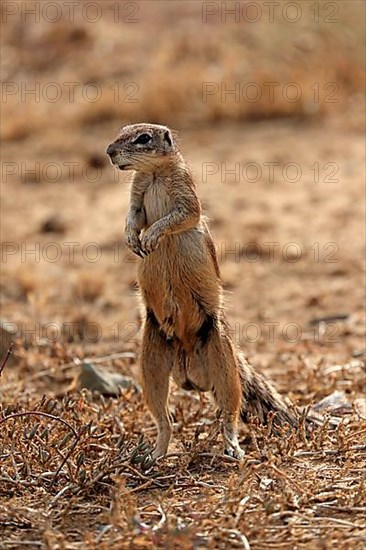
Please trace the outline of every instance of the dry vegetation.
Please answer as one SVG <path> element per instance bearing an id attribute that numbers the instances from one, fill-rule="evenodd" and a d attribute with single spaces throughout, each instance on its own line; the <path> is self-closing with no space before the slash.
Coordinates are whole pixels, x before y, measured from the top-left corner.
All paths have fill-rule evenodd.
<path id="1" fill-rule="evenodd" d="M 102 18 L 93 24 L 78 15 L 71 24 L 65 15 L 58 23 L 22 23 L 20 12 L 2 24 L 2 78 L 17 89 L 59 83 L 63 95 L 56 103 L 8 92 L 3 101 L 1 135 L 3 140 L 1 321 L 15 336 L 1 330 L 0 387 L 0 548 L 90 549 L 124 548 L 356 549 L 365 547 L 366 461 L 364 266 L 364 138 L 363 66 L 364 4 L 355 0 L 331 2 L 339 7 L 336 23 L 316 23 L 308 2 L 301 2 L 302 18 L 291 24 L 278 15 L 271 24 L 265 14 L 259 22 L 220 20 L 220 13 L 202 23 L 202 2 L 138 2 L 137 23 L 115 22 L 109 1 L 101 2 Z M 214 406 L 208 397 L 173 389 L 170 405 L 175 422 L 171 454 L 149 471 L 142 470 L 139 461 L 156 430 L 138 389 L 125 389 L 117 400 L 76 389 L 81 359 L 102 357 L 99 364 L 138 379 L 139 317 L 136 295 L 136 261 L 127 252 L 121 238 L 128 198 L 128 177 L 110 169 L 103 150 L 124 122 L 145 120 L 168 124 L 180 131 L 184 152 L 191 164 L 218 249 L 234 336 L 255 366 L 276 381 L 281 392 L 304 408 L 333 394 L 328 409 L 341 420 L 336 429 L 328 429 L 327 422 L 307 435 L 301 427 L 289 436 L 275 437 L 254 422 L 241 430 L 241 441 L 248 454 L 242 464 L 221 455 L 222 443 Z M 215 93 L 203 101 L 202 84 L 211 81 L 228 89 L 254 81 L 264 91 L 266 82 L 277 82 L 279 92 L 291 81 L 303 91 L 298 101 L 286 101 L 281 93 L 252 102 Z M 301 167 L 301 180 L 291 183 L 282 170 L 293 161 Z M 97 85 L 101 95 L 97 102 L 87 101 L 82 93 L 90 82 Z M 241 172 L 249 162 L 261 167 L 262 176 L 253 183 L 253 172 Z M 328 83 L 336 83 L 336 103 L 327 103 Z M 1 366 L 11 339 L 15 340 L 14 354 Z M 330 13 L 327 2 L 318 2 L 321 18 Z M 77 83 L 74 102 L 67 93 L 69 82 Z M 276 162 L 273 179 L 264 166 Z M 240 175 L 224 173 L 239 163 Z M 319 82 L 319 102 L 314 101 L 314 85 Z M 117 81 L 121 100 L 114 101 Z"/>

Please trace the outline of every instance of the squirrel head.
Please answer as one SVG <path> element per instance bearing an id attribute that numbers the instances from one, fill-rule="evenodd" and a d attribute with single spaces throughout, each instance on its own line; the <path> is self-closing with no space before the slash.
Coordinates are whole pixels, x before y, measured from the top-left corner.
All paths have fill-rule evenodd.
<path id="1" fill-rule="evenodd" d="M 106 152 L 109 156 L 112 164 L 116 166 L 121 170 L 152 171 L 178 155 L 178 147 L 172 132 L 168 127 L 160 125 L 145 123 L 139 123 L 123 127 L 115 140 L 107 147 Z"/>

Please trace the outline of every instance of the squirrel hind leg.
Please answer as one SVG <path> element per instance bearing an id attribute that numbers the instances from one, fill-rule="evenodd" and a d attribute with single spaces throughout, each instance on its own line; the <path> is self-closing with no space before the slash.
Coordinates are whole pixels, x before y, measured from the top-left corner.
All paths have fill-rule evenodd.
<path id="1" fill-rule="evenodd" d="M 155 460 L 160 456 L 164 456 L 167 452 L 172 433 L 172 425 L 167 405 L 169 389 L 169 378 L 174 360 L 174 347 L 168 343 L 165 336 L 161 334 L 159 325 L 153 313 L 148 310 L 144 326 L 142 345 L 141 363 L 144 395 L 148 407 L 156 423 L 158 432 L 155 448 L 152 454 L 152 459 Z"/>
<path id="2" fill-rule="evenodd" d="M 238 459 L 243 459 L 244 453 L 239 444 L 238 437 L 238 424 L 240 413 L 242 394 L 238 366 L 232 343 L 229 336 L 226 333 L 223 327 L 216 323 L 212 323 L 208 331 L 206 329 L 200 350 L 201 367 L 207 371 L 207 376 L 211 383 L 211 389 L 219 410 L 221 411 L 223 423 L 223 436 L 225 443 L 225 453 Z"/>
<path id="3" fill-rule="evenodd" d="M 232 419 L 228 416 L 224 416 L 223 423 L 223 435 L 225 443 L 225 454 L 234 458 L 241 459 L 245 457 L 245 451 L 241 448 L 238 440 L 237 429 L 237 423 L 236 418 Z"/>

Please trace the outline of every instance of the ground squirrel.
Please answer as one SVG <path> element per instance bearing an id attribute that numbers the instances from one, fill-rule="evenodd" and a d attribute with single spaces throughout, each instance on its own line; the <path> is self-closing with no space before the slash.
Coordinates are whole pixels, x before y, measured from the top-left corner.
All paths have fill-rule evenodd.
<path id="1" fill-rule="evenodd" d="M 237 351 L 231 338 L 223 306 L 223 292 L 216 252 L 208 227 L 201 213 L 201 205 L 197 196 L 193 176 L 180 151 L 174 136 L 168 127 L 154 124 L 142 123 L 125 126 L 107 149 L 111 162 L 121 170 L 134 170 L 130 207 L 125 226 L 125 240 L 128 247 L 141 258 L 138 267 L 138 279 L 145 311 L 143 333 L 141 361 L 144 394 L 149 408 L 157 424 L 158 434 L 152 460 L 166 454 L 172 432 L 171 421 L 167 405 L 170 374 L 182 389 L 212 392 L 223 418 L 223 433 L 227 454 L 241 459 L 244 454 L 238 443 L 237 426 L 240 415 L 245 422 L 248 413 L 257 416 L 261 422 L 265 422 L 269 411 L 274 411 L 277 425 L 294 424 L 295 420 L 282 398 L 266 379 L 256 372 Z"/>

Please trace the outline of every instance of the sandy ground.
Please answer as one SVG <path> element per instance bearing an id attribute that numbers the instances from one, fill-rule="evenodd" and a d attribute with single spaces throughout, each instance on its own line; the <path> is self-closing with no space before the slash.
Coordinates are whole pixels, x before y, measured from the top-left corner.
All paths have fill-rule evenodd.
<path id="1" fill-rule="evenodd" d="M 344 314 L 360 322 L 363 305 L 363 215 L 364 140 L 361 133 L 351 128 L 345 129 L 340 120 L 311 125 L 293 122 L 276 122 L 256 124 L 220 125 L 213 129 L 180 133 L 183 147 L 197 180 L 198 191 L 209 219 L 220 262 L 227 295 L 228 312 L 238 341 L 249 354 L 275 349 L 287 343 L 294 351 L 311 337 L 309 322 L 316 317 Z M 98 137 L 82 168 L 80 159 L 73 175 L 59 160 L 58 171 L 39 160 L 39 173 L 54 169 L 55 178 L 62 173 L 66 181 L 34 183 L 18 181 L 32 171 L 8 177 L 11 192 L 3 194 L 3 264 L 5 289 L 2 312 L 6 320 L 17 323 L 23 320 L 42 324 L 72 322 L 76 309 L 91 321 L 101 323 L 101 343 L 110 341 L 114 335 L 108 327 L 117 323 L 118 330 L 129 332 L 123 328 L 137 321 L 137 302 L 133 292 L 136 282 L 136 260 L 125 248 L 122 236 L 129 195 L 129 175 L 115 172 L 104 155 L 105 146 L 116 134 L 113 127 Z M 334 351 L 349 353 L 358 345 L 350 335 L 344 334 L 344 322 L 334 323 L 324 333 L 326 353 Z M 85 169 L 86 164 L 97 160 L 103 167 Z M 56 232 L 47 232 L 47 221 L 54 224 Z"/>

